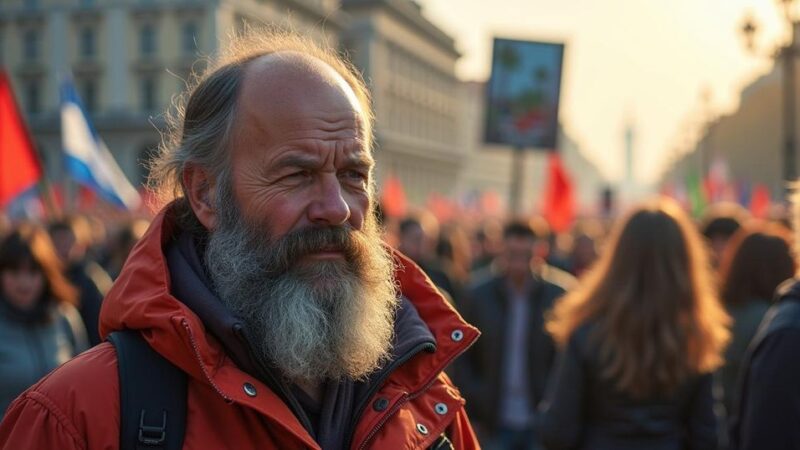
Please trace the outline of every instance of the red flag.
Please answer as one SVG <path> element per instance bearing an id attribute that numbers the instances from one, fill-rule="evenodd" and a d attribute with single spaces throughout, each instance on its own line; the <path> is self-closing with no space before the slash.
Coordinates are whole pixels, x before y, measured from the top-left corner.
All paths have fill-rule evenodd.
<path id="1" fill-rule="evenodd" d="M 405 193 L 400 179 L 393 174 L 389 174 L 384 183 L 381 198 L 381 202 L 384 214 L 389 217 L 402 217 L 406 215 L 407 207 L 407 202 Z"/>
<path id="2" fill-rule="evenodd" d="M 428 197 L 426 204 L 426 208 L 433 214 L 440 223 L 446 223 L 454 219 L 457 213 L 456 205 L 449 199 L 437 193 L 431 193 Z"/>
<path id="3" fill-rule="evenodd" d="M 767 215 L 771 201 L 770 197 L 770 193 L 767 187 L 762 184 L 757 184 L 754 188 L 750 204 L 750 209 L 754 217 L 759 218 L 763 218 Z"/>
<path id="4" fill-rule="evenodd" d="M 36 157 L 34 148 L 23 119 L 17 107 L 9 81 L 4 71 L 0 70 L 0 208 L 4 207 L 15 197 L 35 184 L 42 177 L 42 170 Z"/>
<path id="5" fill-rule="evenodd" d="M 484 214 L 490 216 L 497 216 L 502 215 L 503 211 L 503 206 L 500 197 L 496 191 L 492 190 L 488 190 L 483 193 L 480 199 L 481 209 Z"/>
<path id="6" fill-rule="evenodd" d="M 572 183 L 562 165 L 559 154 L 555 152 L 549 153 L 548 172 L 548 178 L 544 193 L 543 208 L 543 215 L 555 232 L 563 232 L 569 229 L 574 219 L 575 211 L 574 213 L 575 205 Z"/>

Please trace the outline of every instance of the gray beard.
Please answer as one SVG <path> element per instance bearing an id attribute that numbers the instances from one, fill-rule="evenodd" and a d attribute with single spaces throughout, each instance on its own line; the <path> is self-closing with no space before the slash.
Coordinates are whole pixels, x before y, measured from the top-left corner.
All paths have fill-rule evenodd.
<path id="1" fill-rule="evenodd" d="M 389 358 L 394 330 L 394 317 L 399 301 L 393 277 L 394 265 L 392 257 L 382 243 L 374 218 L 369 214 L 363 230 L 359 231 L 344 227 L 313 228 L 294 231 L 274 240 L 258 227 L 247 224 L 241 217 L 230 192 L 219 192 L 217 210 L 218 226 L 210 234 L 204 260 L 219 299 L 244 323 L 246 333 L 255 354 L 260 361 L 277 367 L 283 376 L 293 382 L 348 378 L 362 379 L 380 367 Z M 307 261 L 302 258 L 306 255 L 331 245 L 341 248 L 345 256 L 344 260 Z"/>

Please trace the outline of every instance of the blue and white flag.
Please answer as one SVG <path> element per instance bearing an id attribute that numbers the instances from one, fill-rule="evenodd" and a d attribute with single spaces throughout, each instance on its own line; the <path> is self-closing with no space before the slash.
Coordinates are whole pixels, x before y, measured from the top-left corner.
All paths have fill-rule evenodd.
<path id="1" fill-rule="evenodd" d="M 139 194 L 125 176 L 108 149 L 91 124 L 70 78 L 65 76 L 61 88 L 61 109 L 62 143 L 65 155 L 65 162 L 68 173 L 79 183 L 95 191 L 100 197 L 113 204 L 131 210 L 138 208 L 141 202 Z"/>

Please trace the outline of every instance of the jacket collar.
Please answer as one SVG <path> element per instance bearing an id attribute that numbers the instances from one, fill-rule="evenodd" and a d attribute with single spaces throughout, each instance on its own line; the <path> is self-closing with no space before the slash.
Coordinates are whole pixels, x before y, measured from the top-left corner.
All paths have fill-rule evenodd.
<path id="1" fill-rule="evenodd" d="M 774 300 L 776 303 L 784 301 L 800 301 L 800 280 L 796 278 L 791 278 L 781 283 L 776 290 Z"/>

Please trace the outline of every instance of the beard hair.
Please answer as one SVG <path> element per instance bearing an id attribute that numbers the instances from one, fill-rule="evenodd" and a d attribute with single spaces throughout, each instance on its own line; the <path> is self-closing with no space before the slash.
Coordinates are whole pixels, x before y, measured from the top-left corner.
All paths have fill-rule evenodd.
<path id="1" fill-rule="evenodd" d="M 348 227 L 313 227 L 293 231 L 275 239 L 260 227 L 249 224 L 242 217 L 233 197 L 230 183 L 220 183 L 216 204 L 218 225 L 210 234 L 204 260 L 216 293 L 231 312 L 243 321 L 247 337 L 256 357 L 262 362 L 276 367 L 291 382 L 345 378 L 362 379 L 380 367 L 389 358 L 392 346 L 395 313 L 399 304 L 398 291 L 394 281 L 394 262 L 382 240 L 373 214 L 367 214 L 363 230 L 354 230 Z M 330 246 L 343 252 L 344 260 L 306 261 L 303 257 Z"/>

